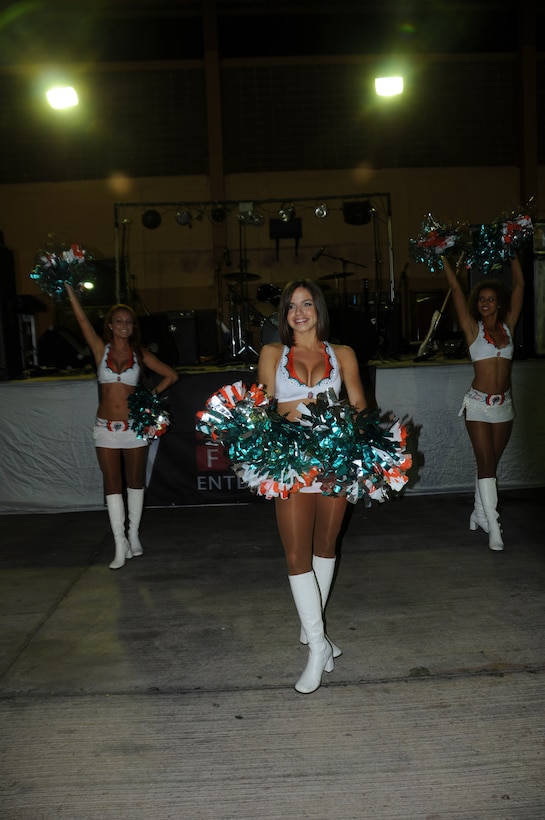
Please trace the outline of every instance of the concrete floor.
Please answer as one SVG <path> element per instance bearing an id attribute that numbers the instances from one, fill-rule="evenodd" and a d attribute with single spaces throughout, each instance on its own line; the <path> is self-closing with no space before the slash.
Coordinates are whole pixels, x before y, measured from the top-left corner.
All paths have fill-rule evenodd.
<path id="1" fill-rule="evenodd" d="M 542 526 L 543 489 L 500 492 L 506 552 L 490 552 L 485 533 L 467 530 L 471 501 L 468 495 L 407 496 L 370 509 L 351 506 L 340 554 L 339 571 L 328 609 L 328 631 L 344 652 L 318 691 L 305 697 L 292 689 L 305 661 L 271 503 L 193 508 L 146 509 L 141 530 L 145 553 L 116 572 L 107 568 L 114 549 L 105 512 L 2 516 L 0 684 L 1 749 L 0 817 L 9 820 L 107 820 L 111 818 L 223 820 L 288 818 L 390 820 L 529 820 L 545 818 L 545 542 Z"/>

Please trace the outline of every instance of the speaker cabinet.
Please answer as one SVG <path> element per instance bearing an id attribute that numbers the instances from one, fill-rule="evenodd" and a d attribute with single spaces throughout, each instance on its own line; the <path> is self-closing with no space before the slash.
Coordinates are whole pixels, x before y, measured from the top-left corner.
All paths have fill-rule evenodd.
<path id="1" fill-rule="evenodd" d="M 23 355 L 20 335 L 18 305 L 17 301 L 14 259 L 14 253 L 4 244 L 0 235 L 0 379 L 14 379 L 21 375 L 23 367 Z"/>
<path id="2" fill-rule="evenodd" d="M 197 330 L 197 349 L 199 361 L 209 361 L 215 358 L 219 355 L 219 350 L 218 327 L 216 311 L 212 309 L 200 309 L 195 311 Z"/>
<path id="3" fill-rule="evenodd" d="M 178 366 L 197 364 L 199 361 L 199 353 L 197 331 L 197 318 L 194 311 L 182 311 L 184 312 L 172 313 L 168 313 L 169 329 L 173 336 L 177 352 L 177 362 Z"/>
<path id="4" fill-rule="evenodd" d="M 195 364 L 199 361 L 197 341 L 197 324 L 194 311 L 185 311 L 183 312 L 159 313 L 139 317 L 142 344 L 164 362 L 172 367 Z"/>

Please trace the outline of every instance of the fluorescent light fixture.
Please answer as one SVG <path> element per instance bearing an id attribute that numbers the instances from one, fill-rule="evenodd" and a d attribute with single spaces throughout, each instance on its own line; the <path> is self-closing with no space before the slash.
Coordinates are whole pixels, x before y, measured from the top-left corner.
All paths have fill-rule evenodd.
<path id="1" fill-rule="evenodd" d="M 403 77 L 398 76 L 375 78 L 375 89 L 378 96 L 395 96 L 403 93 Z"/>

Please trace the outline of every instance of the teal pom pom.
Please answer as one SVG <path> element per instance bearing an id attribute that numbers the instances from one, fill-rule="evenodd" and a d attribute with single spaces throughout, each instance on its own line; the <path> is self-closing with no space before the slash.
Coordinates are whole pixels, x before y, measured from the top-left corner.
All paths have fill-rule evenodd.
<path id="1" fill-rule="evenodd" d="M 37 283 L 43 292 L 57 300 L 66 297 L 65 282 L 71 285 L 78 295 L 85 293 L 88 288 L 94 286 L 95 276 L 95 268 L 90 255 L 80 245 L 75 243 L 69 244 L 56 242 L 51 234 L 50 239 L 45 248 L 37 252 L 35 265 L 30 274 L 30 278 Z"/>
<path id="2" fill-rule="evenodd" d="M 315 401 L 299 405 L 301 420 L 290 422 L 278 414 L 275 402 L 267 398 L 261 386 L 253 385 L 248 391 L 240 382 L 224 387 L 207 400 L 206 409 L 197 413 L 197 428 L 211 444 L 223 444 L 231 461 L 233 470 L 254 492 L 267 498 L 286 497 L 315 481 L 321 484 L 322 495 L 345 497 L 354 504 L 359 498 L 381 501 L 388 497 L 388 489 L 401 490 L 407 480 L 405 473 L 412 462 L 404 450 L 406 432 L 397 422 L 385 431 L 378 420 L 378 414 L 358 413 L 346 403 L 338 401 L 333 390 L 318 395 Z"/>
<path id="3" fill-rule="evenodd" d="M 149 442 L 163 435 L 167 430 L 170 423 L 170 416 L 157 395 L 143 385 L 138 385 L 133 393 L 128 397 L 129 413 L 129 419 L 132 428 L 138 438 L 144 439 Z"/>

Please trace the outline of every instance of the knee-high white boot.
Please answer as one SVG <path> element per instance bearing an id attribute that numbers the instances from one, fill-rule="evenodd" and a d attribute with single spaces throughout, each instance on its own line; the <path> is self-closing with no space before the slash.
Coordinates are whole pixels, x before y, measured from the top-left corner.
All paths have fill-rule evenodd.
<path id="1" fill-rule="evenodd" d="M 497 510 L 497 487 L 496 478 L 491 478 L 478 479 L 479 491 L 489 528 L 489 548 L 496 551 L 500 551 L 504 549 L 503 543 Z"/>
<path id="2" fill-rule="evenodd" d="M 480 526 L 487 534 L 489 531 L 488 523 L 480 495 L 478 478 L 476 478 L 474 500 L 474 508 L 471 514 L 469 529 L 473 531 L 477 530 Z"/>
<path id="3" fill-rule="evenodd" d="M 125 535 L 125 510 L 123 498 L 122 494 L 112 494 L 106 496 L 106 500 L 110 523 L 115 543 L 115 555 L 114 559 L 109 566 L 112 569 L 117 569 L 123 567 L 130 548 L 129 543 Z"/>
<path id="4" fill-rule="evenodd" d="M 335 569 L 336 558 L 324 558 L 319 556 L 313 555 L 312 564 L 320 592 L 321 598 L 322 612 L 325 612 L 325 608 L 327 603 L 332 582 Z M 342 654 L 342 649 L 332 642 L 330 637 L 326 635 L 327 639 L 331 645 L 333 652 L 333 657 L 336 658 Z M 301 624 L 300 637 L 300 642 L 305 645 L 309 644 L 304 628 Z"/>
<path id="5" fill-rule="evenodd" d="M 143 555 L 143 549 L 139 537 L 139 529 L 144 503 L 144 489 L 139 489 L 127 488 L 128 517 L 129 521 L 128 534 L 128 538 L 130 545 L 130 555 L 127 557 L 139 556 Z"/>
<path id="6" fill-rule="evenodd" d="M 309 655 L 307 664 L 295 687 L 298 692 L 306 694 L 313 692 L 321 685 L 321 679 L 324 671 L 331 672 L 334 668 L 334 664 L 331 645 L 325 637 L 320 593 L 313 571 L 298 575 L 288 576 L 294 601 L 302 624 L 308 637 Z"/>

